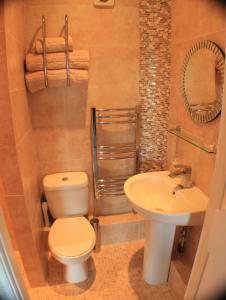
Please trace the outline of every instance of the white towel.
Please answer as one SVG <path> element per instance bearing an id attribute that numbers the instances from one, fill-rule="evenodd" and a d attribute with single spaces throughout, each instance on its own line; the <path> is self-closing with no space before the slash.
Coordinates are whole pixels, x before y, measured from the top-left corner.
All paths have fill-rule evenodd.
<path id="1" fill-rule="evenodd" d="M 66 45 L 65 37 L 48 37 L 45 39 L 46 45 L 46 51 L 47 53 L 64 52 L 66 51 L 66 48 L 65 43 Z M 35 40 L 34 46 L 35 52 L 38 54 L 42 54 L 43 52 L 43 40 L 42 38 Z M 68 49 L 69 51 L 73 51 L 73 44 L 72 37 L 70 36 L 68 36 Z"/>
<path id="2" fill-rule="evenodd" d="M 40 71 L 38 72 L 26 73 L 25 76 L 26 85 L 29 91 L 32 93 L 45 88 L 45 80 L 44 71 Z M 59 70 L 48 70 L 48 76 L 47 74 L 48 82 L 48 87 L 66 87 L 67 85 L 67 74 L 66 69 L 63 69 Z M 81 83 L 87 82 L 88 80 L 88 71 L 84 70 L 82 70 L 70 69 L 70 85 L 72 86 Z"/>
<path id="3" fill-rule="evenodd" d="M 73 50 L 75 51 L 69 53 L 69 67 L 73 69 L 88 69 L 89 65 L 89 51 L 87 50 Z M 48 70 L 66 69 L 66 55 L 63 51 L 58 53 L 49 53 L 46 55 L 47 65 Z M 43 55 L 41 54 L 36 55 L 31 53 L 29 53 L 26 57 L 26 67 L 27 71 L 31 72 L 36 71 L 42 71 L 43 69 Z"/>

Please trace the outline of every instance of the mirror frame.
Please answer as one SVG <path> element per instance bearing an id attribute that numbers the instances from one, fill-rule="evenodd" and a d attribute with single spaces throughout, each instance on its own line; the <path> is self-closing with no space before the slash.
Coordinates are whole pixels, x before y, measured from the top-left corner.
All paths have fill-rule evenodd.
<path id="1" fill-rule="evenodd" d="M 187 111 L 193 120 L 194 120 L 201 123 L 205 123 L 209 122 L 213 120 L 220 114 L 222 105 L 223 92 L 224 72 L 225 58 L 224 53 L 214 42 L 207 40 L 203 40 L 194 44 L 187 53 L 182 67 L 182 95 L 185 105 Z M 211 51 L 215 55 L 216 59 L 216 68 L 218 71 L 220 75 L 220 83 L 221 87 L 220 96 L 216 100 L 217 102 L 215 108 L 211 110 L 204 115 L 205 114 L 200 114 L 192 110 L 189 104 L 189 100 L 186 94 L 185 83 L 185 81 L 186 69 L 192 56 L 193 55 L 198 51 L 202 49 L 207 49 Z"/>

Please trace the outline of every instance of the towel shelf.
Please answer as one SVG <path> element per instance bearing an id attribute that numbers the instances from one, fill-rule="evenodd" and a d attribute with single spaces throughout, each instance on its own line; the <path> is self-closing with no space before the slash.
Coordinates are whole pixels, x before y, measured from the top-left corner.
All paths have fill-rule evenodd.
<path id="1" fill-rule="evenodd" d="M 47 88 L 49 87 L 48 80 L 48 70 L 47 57 L 46 38 L 46 19 L 44 15 L 42 17 L 42 30 L 43 48 L 43 63 L 44 75 L 45 87 Z M 70 72 L 69 53 L 69 41 L 68 36 L 69 38 L 68 21 L 68 17 L 69 16 L 65 15 L 65 46 L 66 64 L 66 68 L 67 82 L 67 86 L 70 86 Z"/>
<path id="2" fill-rule="evenodd" d="M 216 152 L 216 145 L 207 145 L 205 144 L 200 140 L 199 139 L 180 127 L 180 126 L 175 127 L 177 128 L 172 128 L 168 130 L 169 133 L 174 135 L 185 141 L 202 150 L 206 152 L 211 154 L 215 154 Z"/>

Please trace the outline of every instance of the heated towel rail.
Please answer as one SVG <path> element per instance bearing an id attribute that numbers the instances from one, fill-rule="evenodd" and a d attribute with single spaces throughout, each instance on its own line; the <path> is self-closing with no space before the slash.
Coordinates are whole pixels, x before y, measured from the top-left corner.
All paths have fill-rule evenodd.
<path id="1" fill-rule="evenodd" d="M 99 202 L 103 197 L 122 196 L 124 195 L 124 183 L 127 178 L 137 173 L 139 167 L 138 156 L 139 149 L 138 146 L 138 112 L 137 108 L 102 109 L 92 108 L 92 141 L 93 163 L 93 174 L 94 196 L 95 203 L 94 204 L 95 208 L 98 200 Z M 126 125 L 131 125 L 134 131 L 134 139 L 132 142 L 120 143 L 120 141 L 113 143 L 98 143 L 98 131 L 109 125 L 115 126 L 116 124 L 120 125 L 120 128 Z M 99 162 L 111 161 L 130 160 L 133 162 L 133 172 L 116 176 L 101 176 Z"/>

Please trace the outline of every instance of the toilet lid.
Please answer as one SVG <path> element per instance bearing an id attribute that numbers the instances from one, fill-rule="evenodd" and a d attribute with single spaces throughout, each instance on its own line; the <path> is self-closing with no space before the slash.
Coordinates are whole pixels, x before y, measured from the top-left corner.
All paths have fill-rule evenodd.
<path id="1" fill-rule="evenodd" d="M 93 248 L 95 243 L 95 233 L 93 228 L 89 222 L 85 217 L 72 217 L 68 218 L 57 219 L 53 224 L 50 231 L 48 240 L 50 249 L 55 255 L 75 257 L 84 254 Z"/>

